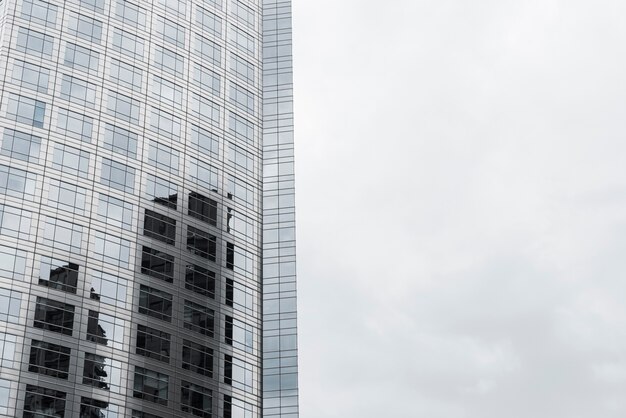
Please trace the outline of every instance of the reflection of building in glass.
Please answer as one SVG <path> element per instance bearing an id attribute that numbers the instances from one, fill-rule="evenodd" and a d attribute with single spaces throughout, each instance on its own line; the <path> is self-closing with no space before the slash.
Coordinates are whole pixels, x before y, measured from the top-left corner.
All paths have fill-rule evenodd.
<path id="1" fill-rule="evenodd" d="M 0 0 L 0 369 L 0 416 L 34 417 L 148 418 L 153 417 L 294 418 L 298 416 L 296 322 L 294 181 L 290 0 Z"/>

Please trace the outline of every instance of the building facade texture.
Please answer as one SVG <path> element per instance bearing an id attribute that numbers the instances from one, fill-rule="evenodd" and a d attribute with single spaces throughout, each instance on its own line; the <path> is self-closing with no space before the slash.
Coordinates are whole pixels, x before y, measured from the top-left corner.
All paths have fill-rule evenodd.
<path id="1" fill-rule="evenodd" d="M 0 0 L 0 417 L 204 417 L 245 418 L 298 416 L 291 28 L 291 4 L 285 0 Z"/>

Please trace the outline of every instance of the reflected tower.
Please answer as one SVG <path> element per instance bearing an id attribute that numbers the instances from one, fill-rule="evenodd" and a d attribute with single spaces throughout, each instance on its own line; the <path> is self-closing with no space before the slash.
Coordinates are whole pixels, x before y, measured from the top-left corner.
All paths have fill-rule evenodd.
<path id="1" fill-rule="evenodd" d="M 291 1 L 255 0 L 0 0 L 0 416 L 39 417 L 150 417 L 294 418 L 298 416 L 291 27 Z"/>

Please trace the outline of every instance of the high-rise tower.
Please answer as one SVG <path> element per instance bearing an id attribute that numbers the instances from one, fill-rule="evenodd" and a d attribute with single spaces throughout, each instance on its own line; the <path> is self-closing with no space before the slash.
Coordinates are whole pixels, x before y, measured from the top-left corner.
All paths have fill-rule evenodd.
<path id="1" fill-rule="evenodd" d="M 0 0 L 0 416 L 37 417 L 144 417 L 294 418 L 298 416 L 297 378 L 291 21 L 290 1 L 257 0 Z"/>

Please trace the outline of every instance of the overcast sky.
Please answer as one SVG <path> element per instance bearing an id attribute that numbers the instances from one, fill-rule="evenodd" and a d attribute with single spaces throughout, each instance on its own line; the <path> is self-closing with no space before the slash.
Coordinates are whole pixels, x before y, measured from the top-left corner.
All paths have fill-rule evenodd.
<path id="1" fill-rule="evenodd" d="M 626 2 L 565 0 L 294 0 L 297 166 L 301 418 L 531 418 L 609 418 L 626 416 L 626 26 Z"/>

